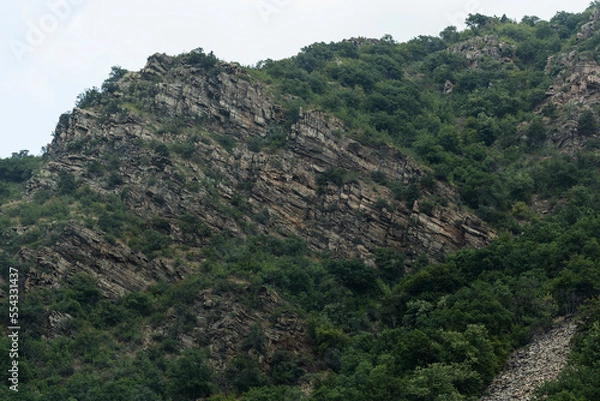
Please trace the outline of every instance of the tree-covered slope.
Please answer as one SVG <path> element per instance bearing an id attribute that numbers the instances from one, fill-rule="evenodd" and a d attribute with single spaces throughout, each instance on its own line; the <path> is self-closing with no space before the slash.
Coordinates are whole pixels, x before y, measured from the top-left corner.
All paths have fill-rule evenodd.
<path id="1" fill-rule="evenodd" d="M 290 59 L 262 61 L 255 68 L 222 62 L 200 50 L 177 56 L 153 55 L 143 70 L 131 73 L 116 66 L 101 88 L 87 89 L 77 100 L 77 108 L 61 117 L 47 154 L 38 158 L 22 152 L 0 161 L 0 250 L 2 311 L 15 305 L 9 296 L 10 267 L 19 271 L 19 356 L 0 360 L 5 385 L 13 359 L 19 362 L 19 392 L 0 386 L 4 400 L 400 400 L 478 400 L 513 350 L 527 343 L 533 334 L 549 329 L 558 317 L 580 313 L 581 323 L 569 371 L 539 391 L 551 400 L 596 400 L 600 268 L 598 113 L 600 66 L 596 58 L 599 31 L 595 5 L 580 14 L 559 13 L 548 22 L 529 16 L 518 23 L 505 17 L 469 16 L 465 32 L 448 26 L 438 37 L 421 37 L 399 44 L 390 37 L 312 44 Z M 4 329 L 0 348 L 9 350 L 13 343 Z"/>
<path id="2" fill-rule="evenodd" d="M 260 72 L 277 85 L 281 92 L 297 96 L 291 107 L 320 107 L 335 114 L 350 127 L 357 139 L 373 144 L 379 142 L 394 143 L 432 168 L 435 178 L 458 185 L 464 203 L 487 221 L 505 229 L 519 231 L 516 221 L 523 210 L 535 205 L 535 200 L 550 198 L 581 183 L 588 187 L 586 165 L 576 166 L 578 171 L 566 171 L 565 159 L 554 151 L 568 150 L 571 157 L 592 158 L 596 144 L 597 90 L 591 83 L 598 77 L 593 67 L 597 25 L 595 12 L 592 8 L 581 14 L 558 13 L 550 22 L 527 16 L 520 24 L 501 18 L 472 15 L 467 22 L 470 28 L 460 33 L 450 26 L 437 37 L 420 37 L 399 45 L 388 37 L 377 40 L 358 39 L 329 44 L 319 43 L 306 47 L 298 56 L 285 60 L 259 63 Z M 576 71 L 581 62 L 588 67 L 587 84 L 573 81 L 583 78 Z"/>

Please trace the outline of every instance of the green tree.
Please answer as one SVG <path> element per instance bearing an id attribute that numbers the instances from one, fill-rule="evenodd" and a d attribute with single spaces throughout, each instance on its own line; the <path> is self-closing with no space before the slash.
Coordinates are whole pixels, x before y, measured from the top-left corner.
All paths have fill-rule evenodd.
<path id="1" fill-rule="evenodd" d="M 580 135 L 588 137 L 596 135 L 598 131 L 598 124 L 595 117 L 593 112 L 590 110 L 586 110 L 582 112 L 577 121 L 578 123 L 577 130 Z"/>
<path id="2" fill-rule="evenodd" d="M 466 17 L 465 23 L 468 27 L 474 30 L 484 27 L 490 23 L 494 20 L 494 18 L 483 15 L 479 13 L 473 14 L 469 13 L 467 19 Z"/>
<path id="3" fill-rule="evenodd" d="M 209 396 L 213 391 L 213 369 L 208 366 L 205 361 L 206 357 L 203 351 L 197 348 L 192 348 L 185 351 L 179 358 L 175 360 L 168 373 L 169 381 L 169 394 L 177 399 L 194 401 L 199 398 Z"/>
<path id="4" fill-rule="evenodd" d="M 86 89 L 83 93 L 82 93 L 77 96 L 77 99 L 75 104 L 77 108 L 85 109 L 89 108 L 93 106 L 99 105 L 102 97 L 100 90 L 96 87 Z"/>

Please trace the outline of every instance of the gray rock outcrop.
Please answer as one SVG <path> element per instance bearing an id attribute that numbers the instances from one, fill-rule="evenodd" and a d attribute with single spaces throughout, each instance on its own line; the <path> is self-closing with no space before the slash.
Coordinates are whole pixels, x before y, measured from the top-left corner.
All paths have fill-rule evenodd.
<path id="1" fill-rule="evenodd" d="M 125 74 L 100 108 L 74 110 L 61 118 L 41 173 L 30 182 L 29 193 L 56 187 L 61 174 L 71 174 L 77 183 L 105 195 L 118 195 L 132 212 L 143 219 L 159 216 L 169 221 L 164 229 L 174 242 L 201 247 L 204 240 L 184 234 L 176 218 L 183 215 L 194 215 L 213 232 L 225 230 L 242 238 L 245 225 L 254 224 L 258 233 L 301 237 L 315 250 L 328 252 L 335 256 L 368 258 L 375 249 L 383 247 L 395 248 L 406 254 L 408 265 L 424 252 L 434 259 L 464 247 L 471 248 L 485 246 L 495 234 L 474 216 L 458 207 L 459 195 L 452 186 L 439 182 L 421 185 L 426 170 L 390 145 L 371 146 L 352 139 L 343 123 L 333 116 L 314 110 L 300 111 L 292 123 L 286 123 L 285 111 L 268 97 L 269 88 L 254 82 L 240 66 L 222 63 L 209 71 L 158 53 L 150 58 L 142 72 Z M 21 256 L 27 260 L 38 259 L 45 267 L 44 279 L 34 273 L 30 281 L 61 282 L 60 278 L 82 269 L 96 275 L 105 286 L 106 293 L 120 294 L 128 288 L 141 290 L 159 279 L 184 276 L 185 272 L 175 271 L 168 262 L 149 261 L 119 242 L 113 247 L 94 229 L 72 226 L 58 235 L 60 239 L 52 249 L 45 247 Z M 393 182 L 403 186 L 418 185 L 422 198 L 413 205 L 395 198 L 390 186 L 380 181 Z M 334 169 L 344 175 L 339 183 L 318 179 Z M 274 135 L 282 142 L 274 149 L 267 148 Z M 188 147 L 184 157 L 176 150 L 183 144 Z M 119 101 L 117 111 L 108 112 L 110 104 Z M 380 180 L 371 178 L 376 172 Z"/>
<path id="2" fill-rule="evenodd" d="M 566 366 L 570 348 L 570 342 L 576 330 L 575 322 L 567 321 L 557 327 L 544 334 L 535 336 L 529 345 L 515 352 L 509 359 L 504 368 L 487 390 L 487 394 L 478 401 L 528 401 L 533 399 L 533 391 L 544 382 L 556 379 L 558 375 Z"/>

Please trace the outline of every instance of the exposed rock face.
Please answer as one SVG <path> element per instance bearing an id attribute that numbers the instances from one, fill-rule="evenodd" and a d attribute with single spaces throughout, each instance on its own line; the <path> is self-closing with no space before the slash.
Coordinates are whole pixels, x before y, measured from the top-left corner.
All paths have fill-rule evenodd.
<path id="1" fill-rule="evenodd" d="M 595 55 L 577 48 L 549 57 L 544 71 L 553 78 L 553 83 L 546 92 L 546 99 L 538 106 L 537 111 L 541 112 L 544 108 L 551 105 L 565 110 L 566 121 L 558 125 L 549 136 L 549 144 L 564 152 L 573 153 L 585 146 L 586 140 L 577 131 L 577 125 L 576 121 L 582 110 L 587 109 L 594 110 L 596 105 L 600 102 L 600 66 L 596 60 Z M 594 33 L 598 18 L 600 18 L 600 10 L 596 10 L 590 17 L 590 21 L 582 26 L 577 36 L 578 42 L 582 43 Z"/>
<path id="2" fill-rule="evenodd" d="M 570 349 L 570 342 L 576 330 L 576 325 L 571 321 L 563 323 L 558 327 L 542 335 L 536 336 L 528 346 L 515 352 L 509 359 L 504 369 L 497 377 L 487 390 L 487 395 L 481 398 L 480 401 L 527 401 L 532 399 L 534 389 L 547 381 L 556 379 L 559 373 L 566 367 L 567 359 Z"/>
<path id="3" fill-rule="evenodd" d="M 373 45 L 378 44 L 381 40 L 379 39 L 358 37 L 360 38 L 355 38 L 345 39 L 341 42 L 345 42 L 354 44 L 355 46 L 360 47 L 366 45 Z"/>
<path id="4" fill-rule="evenodd" d="M 598 19 L 600 19 L 600 9 L 596 9 L 590 17 L 589 21 L 581 27 L 580 31 L 577 35 L 577 41 L 579 42 L 588 38 L 592 36 L 596 28 L 596 24 Z"/>
<path id="5" fill-rule="evenodd" d="M 425 253 L 434 258 L 461 248 L 485 246 L 494 235 L 477 218 L 457 207 L 458 195 L 454 188 L 442 183 L 423 181 L 426 171 L 393 147 L 382 145 L 373 148 L 350 138 L 342 121 L 319 111 L 302 111 L 291 117 L 268 97 L 268 88 L 251 83 L 252 79 L 238 66 L 222 63 L 211 69 L 186 64 L 164 55 L 153 55 L 142 72 L 126 74 L 96 108 L 75 110 L 60 120 L 40 174 L 30 181 L 28 191 L 30 197 L 46 189 L 61 190 L 61 177 L 70 176 L 81 189 L 99 196 L 118 198 L 135 216 L 149 222 L 160 218 L 162 234 L 168 235 L 173 249 L 198 250 L 207 244 L 206 233 L 190 232 L 183 227 L 180 216 L 192 216 L 210 232 L 227 232 L 242 238 L 250 233 L 300 237 L 313 249 L 341 257 L 368 257 L 379 247 L 397 248 L 406 254 L 408 263 Z M 211 365 L 221 371 L 233 357 L 243 352 L 256 356 L 263 370 L 268 370 L 275 351 L 283 350 L 300 359 L 311 352 L 303 321 L 294 309 L 268 288 L 252 289 L 250 285 L 228 277 L 216 288 L 203 289 L 182 307 L 170 308 L 159 325 L 143 327 L 140 342 L 149 348 L 164 342 L 179 348 L 208 346 Z M 195 271 L 202 261 L 179 261 L 145 255 L 125 238 L 119 240 L 101 231 L 98 216 L 86 216 L 86 220 L 52 228 L 53 244 L 21 251 L 20 259 L 33 265 L 25 281 L 26 290 L 36 286 L 58 287 L 75 274 L 84 273 L 95 277 L 104 295 L 113 299 L 129 291 L 142 291 L 159 281 L 177 281 Z M 52 312 L 48 319 L 47 337 L 70 333 L 69 317 Z M 396 199 L 389 183 L 420 190 L 421 196 L 414 203 Z M 29 229 L 23 226 L 10 235 L 23 235 Z M 312 366 L 302 366 L 303 371 L 312 371 Z"/>
<path id="6" fill-rule="evenodd" d="M 550 102 L 556 105 L 563 105 L 580 103 L 589 105 L 598 103 L 600 99 L 599 93 L 600 87 L 600 67 L 595 59 L 594 55 L 576 48 L 572 48 L 568 51 L 549 57 L 546 65 L 545 72 L 554 78 L 553 84 L 547 92 L 548 98 L 542 107 Z M 600 9 L 596 9 L 586 24 L 582 25 L 577 35 L 578 42 L 582 42 L 591 37 L 596 29 L 597 21 L 600 17 Z"/>
<path id="7" fill-rule="evenodd" d="M 269 360 L 275 351 L 283 349 L 297 356 L 311 352 L 306 339 L 305 323 L 274 291 L 262 287 L 250 307 L 241 302 L 238 295 L 250 291 L 248 283 L 238 282 L 228 282 L 233 288 L 226 292 L 209 289 L 200 292 L 193 303 L 186 306 L 185 317 L 175 307 L 168 311 L 164 324 L 156 328 L 149 326 L 143 329 L 143 342 L 146 347 L 165 338 L 173 338 L 173 329 L 188 319 L 187 325 L 193 325 L 193 329 L 182 331 L 174 338 L 184 349 L 199 345 L 209 347 L 211 364 L 218 370 L 223 369 L 227 361 L 244 351 L 256 355 L 260 354 L 259 360 L 265 369 L 270 364 Z M 305 370 L 310 370 L 311 366 L 304 366 Z"/>
<path id="8" fill-rule="evenodd" d="M 455 206 L 458 196 L 454 189 L 442 183 L 419 185 L 423 197 L 409 208 L 406 202 L 395 200 L 390 189 L 371 180 L 373 174 L 406 186 L 419 182 L 425 173 L 422 168 L 390 146 L 368 147 L 344 135 L 345 126 L 334 117 L 315 111 L 300 112 L 291 128 L 286 128 L 281 107 L 270 101 L 265 88 L 253 84 L 241 67 L 223 63 L 209 72 L 199 67 L 184 64 L 164 55 L 153 55 L 141 73 L 130 73 L 120 80 L 111 98 L 127 105 L 129 97 L 138 102 L 135 106 L 102 113 L 78 109 L 61 119 L 43 171 L 30 185 L 30 193 L 56 185 L 59 173 L 71 173 L 79 183 L 105 194 L 118 194 L 137 215 L 144 217 L 159 216 L 170 220 L 169 233 L 173 240 L 202 247 L 202 238 L 188 238 L 174 220 L 183 214 L 198 216 L 212 231 L 226 230 L 244 237 L 243 225 L 256 224 L 256 232 L 299 236 L 308 242 L 312 248 L 342 257 L 366 257 L 378 247 L 393 247 L 407 253 L 409 263 L 422 253 L 436 256 L 465 247 L 481 247 L 494 235 L 474 217 Z M 43 248 L 22 257 L 28 260 L 36 258 L 50 273 L 31 277 L 31 281 L 56 281 L 70 271 L 83 270 L 105 276 L 107 293 L 117 294 L 127 289 L 140 289 L 160 278 L 184 275 L 164 262 L 150 261 L 132 251 L 124 244 L 110 245 L 92 230 L 71 226 L 61 234 L 61 239 L 53 249 Z M 338 183 L 318 179 L 335 170 L 344 175 Z M 282 143 L 274 149 L 251 144 L 268 144 L 277 134 Z M 173 148 L 186 143 L 189 150 L 184 158 Z"/>
<path id="9" fill-rule="evenodd" d="M 445 95 L 449 95 L 452 94 L 454 88 L 454 84 L 449 80 L 447 80 L 444 85 L 443 92 Z"/>
<path id="10" fill-rule="evenodd" d="M 549 98 L 546 103 L 551 102 L 558 106 L 580 103 L 589 105 L 598 103 L 600 100 L 600 65 L 588 56 L 573 51 L 571 52 L 562 54 L 556 57 L 550 57 L 546 69 L 546 73 L 551 73 L 554 69 L 559 68 L 565 72 L 556 77 L 553 84 L 548 90 L 547 94 Z"/>
<path id="11" fill-rule="evenodd" d="M 55 311 L 51 311 L 48 316 L 47 329 L 47 338 L 53 338 L 58 337 L 62 335 L 70 335 L 73 329 L 71 323 L 72 316 L 67 313 L 62 313 Z"/>
<path id="12" fill-rule="evenodd" d="M 476 68 L 483 58 L 488 57 L 494 60 L 509 63 L 513 61 L 514 55 L 516 50 L 515 46 L 507 42 L 500 40 L 498 36 L 492 35 L 486 35 L 484 36 L 478 36 L 463 42 L 453 45 L 447 49 L 451 53 L 459 54 L 467 59 L 471 64 L 471 68 Z"/>
<path id="13" fill-rule="evenodd" d="M 579 134 L 577 128 L 577 122 L 573 120 L 569 120 L 550 133 L 549 138 L 550 143 L 559 150 L 568 153 L 574 153 L 583 148 L 585 144 L 586 139 Z"/>
<path id="14" fill-rule="evenodd" d="M 147 106 L 160 118 L 170 117 L 190 122 L 200 119 L 205 120 L 222 130 L 235 127 L 234 132 L 228 130 L 228 134 L 264 134 L 267 125 L 277 122 L 276 115 L 280 110 L 272 104 L 260 86 L 250 84 L 244 70 L 236 65 L 225 63 L 219 63 L 219 73 L 208 74 L 200 67 L 188 66 L 174 63 L 173 59 L 165 55 L 156 54 L 149 58 L 147 66 L 138 74 L 133 74 L 122 85 L 146 82 L 150 79 L 162 81 L 152 87 L 143 100 L 148 102 Z"/>
<path id="15" fill-rule="evenodd" d="M 126 245 L 120 242 L 109 244 L 104 238 L 94 231 L 74 225 L 69 225 L 59 233 L 60 239 L 50 247 L 41 247 L 37 250 L 25 249 L 21 251 L 20 258 L 25 261 L 32 262 L 38 267 L 31 269 L 25 282 L 26 291 L 35 286 L 57 286 L 67 278 L 79 273 L 84 273 L 97 278 L 99 287 L 110 297 L 122 295 L 127 291 L 142 290 L 157 280 L 170 280 L 182 277 L 186 273 L 181 269 L 176 269 L 160 259 L 149 261 L 144 255 L 134 252 Z"/>

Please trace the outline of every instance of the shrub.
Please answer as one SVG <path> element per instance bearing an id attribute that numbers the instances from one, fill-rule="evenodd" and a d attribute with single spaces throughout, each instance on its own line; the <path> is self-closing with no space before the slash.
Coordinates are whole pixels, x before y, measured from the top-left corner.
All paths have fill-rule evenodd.
<path id="1" fill-rule="evenodd" d="M 379 170 L 378 170 L 371 172 L 371 179 L 376 183 L 380 185 L 386 185 L 387 183 L 387 178 L 384 172 Z"/>
<path id="2" fill-rule="evenodd" d="M 375 260 L 375 264 L 379 270 L 383 279 L 387 281 L 396 281 L 404 275 L 404 263 L 405 255 L 394 249 L 390 248 L 380 248 L 374 251 Z"/>
<path id="3" fill-rule="evenodd" d="M 77 274 L 68 280 L 70 287 L 70 298 L 78 302 L 83 305 L 89 305 L 97 303 L 101 299 L 102 295 L 101 291 L 97 286 L 96 280 L 91 276 L 84 274 Z"/>
<path id="4" fill-rule="evenodd" d="M 191 159 L 194 155 L 196 151 L 196 146 L 194 142 L 190 141 L 187 141 L 183 143 L 176 143 L 172 145 L 172 147 L 174 151 L 185 159 Z"/>
<path id="5" fill-rule="evenodd" d="M 168 158 L 170 155 L 169 149 L 167 147 L 164 143 L 160 143 L 155 146 L 154 150 L 157 155 L 166 158 Z"/>
<path id="6" fill-rule="evenodd" d="M 151 313 L 153 309 L 151 296 L 149 294 L 145 293 L 132 292 L 125 295 L 121 300 L 122 305 L 133 312 L 142 316 L 147 316 Z"/>
<path id="7" fill-rule="evenodd" d="M 108 176 L 107 181 L 107 188 L 109 189 L 113 189 L 123 184 L 123 178 L 118 173 L 114 172 L 113 172 Z"/>
<path id="8" fill-rule="evenodd" d="M 256 359 L 246 354 L 240 354 L 231 360 L 225 372 L 225 376 L 228 383 L 231 383 L 237 392 L 244 392 L 254 387 L 260 387 L 264 385 L 266 381 L 266 379 L 260 369 L 260 365 Z"/>
<path id="9" fill-rule="evenodd" d="M 380 211 L 384 209 L 390 209 L 390 205 L 388 201 L 387 200 L 382 198 L 378 198 L 374 205 L 374 207 L 375 209 Z"/>
<path id="10" fill-rule="evenodd" d="M 18 183 L 26 181 L 33 175 L 33 171 L 37 168 L 40 159 L 28 155 L 28 151 L 24 150 L 17 153 L 13 153 L 12 158 L 0 159 L 0 181 L 5 181 Z"/>
<path id="11" fill-rule="evenodd" d="M 323 172 L 318 174 L 316 178 L 316 183 L 320 188 L 330 183 L 336 186 L 341 186 L 345 183 L 346 171 L 342 168 L 336 167 L 334 168 L 330 168 Z"/>
<path id="12" fill-rule="evenodd" d="M 266 350 L 266 345 L 267 339 L 266 339 L 264 331 L 260 325 L 261 324 L 253 324 L 250 329 L 246 336 L 242 341 L 240 346 L 242 351 L 248 351 L 253 350 L 261 354 L 263 354 Z"/>
<path id="13" fill-rule="evenodd" d="M 325 268 L 336 277 L 346 286 L 350 289 L 357 292 L 362 293 L 366 292 L 374 288 L 376 276 L 374 269 L 366 265 L 360 259 L 353 259 L 351 260 L 329 260 L 325 262 Z"/>
<path id="14" fill-rule="evenodd" d="M 265 206 L 260 212 L 255 215 L 255 221 L 261 224 L 265 225 L 269 223 L 270 219 L 270 214 L 269 209 Z"/>
<path id="15" fill-rule="evenodd" d="M 178 219 L 179 225 L 183 232 L 187 234 L 195 235 L 204 238 L 211 236 L 211 231 L 210 227 L 205 224 L 197 215 L 187 213 L 182 215 Z"/>
<path id="16" fill-rule="evenodd" d="M 596 134 L 598 130 L 598 124 L 592 111 L 590 110 L 584 110 L 578 119 L 578 123 L 577 130 L 580 135 L 588 137 L 592 136 Z"/>
<path id="17" fill-rule="evenodd" d="M 58 176 L 57 185 L 59 194 L 65 194 L 69 195 L 74 193 L 78 186 L 75 177 L 72 173 L 61 171 Z"/>
<path id="18" fill-rule="evenodd" d="M 235 140 L 229 135 L 220 135 L 215 133 L 211 134 L 211 135 L 216 142 L 224 148 L 227 152 L 231 152 L 235 146 L 236 144 Z"/>
<path id="19" fill-rule="evenodd" d="M 420 201 L 419 206 L 421 212 L 432 217 L 434 208 L 434 203 L 428 200 L 422 200 L 424 201 Z"/>
<path id="20" fill-rule="evenodd" d="M 83 109 L 91 108 L 93 106 L 99 105 L 102 97 L 100 90 L 96 87 L 86 89 L 83 93 L 82 93 L 77 96 L 76 107 Z"/>
<path id="21" fill-rule="evenodd" d="M 176 399 L 193 401 L 197 399 L 210 396 L 213 391 L 213 369 L 206 364 L 206 357 L 201 350 L 194 348 L 184 351 L 183 355 L 176 360 L 171 367 L 168 374 L 170 380 L 168 392 Z"/>

